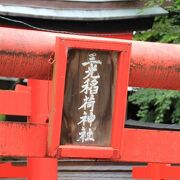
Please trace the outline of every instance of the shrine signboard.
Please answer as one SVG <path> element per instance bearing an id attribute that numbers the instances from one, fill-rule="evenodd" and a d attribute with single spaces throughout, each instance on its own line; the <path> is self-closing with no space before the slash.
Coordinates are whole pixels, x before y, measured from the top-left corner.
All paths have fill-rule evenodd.
<path id="1" fill-rule="evenodd" d="M 62 129 L 61 144 L 68 144 L 95 145 L 108 146 L 110 143 L 110 136 L 111 132 L 112 116 L 114 96 L 114 90 L 116 78 L 118 53 L 117 52 L 113 52 L 94 50 L 87 50 L 71 49 L 68 53 L 67 69 L 66 74 L 65 94 L 65 98 L 63 112 L 63 120 Z"/>
<path id="2" fill-rule="evenodd" d="M 127 91 L 129 72 L 129 68 L 131 44 L 128 42 L 122 42 L 119 40 L 100 38 L 82 37 L 79 40 L 78 36 L 64 36 L 57 37 L 55 57 L 56 61 L 53 79 L 53 95 L 52 104 L 54 108 L 51 114 L 50 122 L 49 151 L 50 155 L 53 155 L 58 147 L 57 157 L 76 157 L 99 158 L 118 158 L 120 154 L 122 134 L 122 130 L 124 126 L 126 106 Z M 58 132 L 60 128 L 62 132 Z"/>

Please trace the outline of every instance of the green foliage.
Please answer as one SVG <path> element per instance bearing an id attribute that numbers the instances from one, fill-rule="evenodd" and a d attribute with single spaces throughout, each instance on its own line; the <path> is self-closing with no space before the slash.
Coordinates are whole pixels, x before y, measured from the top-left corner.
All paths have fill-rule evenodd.
<path id="1" fill-rule="evenodd" d="M 152 89 L 140 89 L 136 92 L 129 96 L 129 102 L 131 102 L 131 103 L 139 106 L 139 110 L 137 114 L 137 118 L 138 117 L 140 121 L 146 122 L 165 123 L 175 123 L 180 124 L 180 91 L 159 90 Z"/>
<path id="2" fill-rule="evenodd" d="M 147 6 L 152 6 L 156 4 L 164 5 L 166 10 L 170 11 L 168 16 L 158 17 L 156 17 L 155 20 L 153 27 L 150 30 L 142 32 L 137 32 L 137 33 L 134 39 L 139 40 L 157 42 L 155 41 L 166 43 L 179 43 L 180 41 L 180 1 L 178 0 L 176 0 L 172 1 L 171 5 L 166 5 L 165 6 L 166 2 L 165 0 L 148 0 L 146 3 Z"/>
<path id="3" fill-rule="evenodd" d="M 5 115 L 1 115 L 0 113 L 0 121 L 5 121 L 6 117 Z"/>
<path id="4" fill-rule="evenodd" d="M 165 123 L 175 123 L 180 124 L 180 91 L 175 91 L 148 89 L 138 89 L 136 92 L 129 96 L 129 102 L 138 106 L 139 110 L 137 113 L 137 117 L 142 121 L 146 122 Z M 168 16 L 159 17 L 155 18 L 154 26 L 150 30 L 141 32 L 137 32 L 134 39 L 139 40 L 155 42 L 172 43 L 180 43 L 180 1 L 176 0 L 172 1 L 171 5 L 166 6 L 166 0 L 149 0 L 145 2 L 147 7 L 153 6 L 157 4 L 162 5 L 170 12 Z"/>

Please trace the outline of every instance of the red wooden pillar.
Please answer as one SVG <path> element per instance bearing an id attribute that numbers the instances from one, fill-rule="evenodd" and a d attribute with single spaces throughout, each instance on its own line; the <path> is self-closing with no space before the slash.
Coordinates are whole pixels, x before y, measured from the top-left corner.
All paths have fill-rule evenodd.
<path id="1" fill-rule="evenodd" d="M 33 107 L 31 107 L 32 111 L 32 115 L 30 119 L 29 118 L 29 122 L 38 123 L 44 123 L 44 122 L 48 123 L 49 107 L 49 94 L 48 96 L 49 89 L 48 85 L 49 87 L 50 82 L 46 81 L 38 80 L 29 80 L 29 85 L 31 86 L 32 90 L 32 103 Z M 28 161 L 28 167 L 29 171 L 28 180 L 57 180 L 57 159 L 55 158 L 29 158 Z"/>
<path id="2" fill-rule="evenodd" d="M 57 159 L 55 158 L 30 158 L 28 159 L 29 171 L 29 176 L 28 180 L 57 180 Z"/>

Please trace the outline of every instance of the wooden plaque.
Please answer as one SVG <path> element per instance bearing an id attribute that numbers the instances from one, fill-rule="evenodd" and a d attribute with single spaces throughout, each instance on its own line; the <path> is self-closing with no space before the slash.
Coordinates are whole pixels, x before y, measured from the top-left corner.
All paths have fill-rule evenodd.
<path id="1" fill-rule="evenodd" d="M 113 105 L 115 85 L 116 80 L 117 68 L 118 52 L 112 51 L 93 50 L 75 49 L 70 49 L 68 52 L 68 56 L 66 73 L 65 90 L 63 112 L 62 131 L 61 140 L 61 144 L 71 144 L 88 145 L 92 145 L 109 146 L 110 144 L 112 117 L 113 109 Z"/>
<path id="2" fill-rule="evenodd" d="M 63 157 L 92 158 L 105 158 L 109 159 L 114 158 L 119 158 L 121 154 L 121 148 L 126 110 L 127 92 L 129 72 L 130 59 L 131 43 L 120 40 L 94 37 L 67 35 L 62 35 L 57 38 L 55 49 L 55 56 L 56 62 L 54 66 L 52 106 L 49 125 L 48 144 L 48 152 L 49 156 Z"/>

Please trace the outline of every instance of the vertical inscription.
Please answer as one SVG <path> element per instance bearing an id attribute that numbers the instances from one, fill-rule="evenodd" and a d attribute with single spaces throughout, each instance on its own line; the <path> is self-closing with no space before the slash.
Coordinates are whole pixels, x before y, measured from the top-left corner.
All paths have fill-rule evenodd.
<path id="1" fill-rule="evenodd" d="M 97 66 L 102 64 L 102 61 L 96 59 L 96 53 L 90 53 L 88 56 L 88 60 L 85 60 L 87 61 L 81 63 L 81 65 L 87 68 L 84 73 L 85 75 L 83 78 L 83 83 L 81 86 L 82 89 L 81 89 L 80 93 L 83 93 L 84 97 L 82 105 L 77 109 L 79 110 L 83 109 L 83 114 L 80 118 L 80 121 L 76 124 L 79 126 L 81 126 L 81 130 L 79 133 L 79 138 L 77 139 L 78 143 L 79 141 L 83 143 L 86 142 L 88 142 L 95 141 L 93 128 L 92 130 L 93 123 L 96 119 L 96 115 L 94 113 L 94 109 L 96 101 L 96 96 L 98 93 L 99 87 L 98 82 L 99 84 L 98 79 L 100 79 L 100 73 L 99 75 Z"/>
<path id="2" fill-rule="evenodd" d="M 63 116 L 61 132 L 61 144 L 87 145 L 106 146 L 110 146 L 111 133 L 111 129 L 113 110 L 114 91 L 115 87 L 117 67 L 118 58 L 119 54 L 117 52 L 111 51 L 79 49 L 68 49 L 68 55 L 65 88 L 64 97 Z"/>

